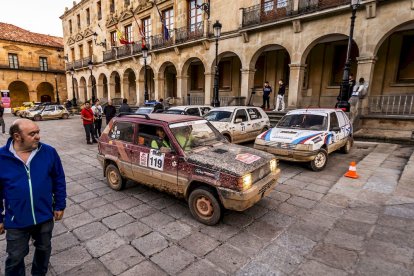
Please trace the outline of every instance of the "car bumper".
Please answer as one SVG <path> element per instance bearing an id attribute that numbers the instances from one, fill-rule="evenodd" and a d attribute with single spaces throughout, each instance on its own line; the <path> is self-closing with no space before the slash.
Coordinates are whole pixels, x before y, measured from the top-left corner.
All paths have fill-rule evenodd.
<path id="1" fill-rule="evenodd" d="M 230 189 L 219 187 L 218 189 L 218 193 L 222 203 L 225 208 L 230 210 L 241 211 L 245 210 L 251 207 L 265 196 L 272 191 L 275 186 L 280 175 L 280 169 L 277 169 L 276 172 L 270 174 L 264 178 L 253 184 L 251 188 L 247 190 L 242 192 L 236 191 Z"/>
<path id="2" fill-rule="evenodd" d="M 269 146 L 263 145 L 259 145 L 255 144 L 254 147 L 256 149 L 268 152 L 273 154 L 279 159 L 290 161 L 301 162 L 306 162 L 314 160 L 318 152 L 319 151 L 307 151 L 291 149 L 282 149 L 276 148 Z"/>

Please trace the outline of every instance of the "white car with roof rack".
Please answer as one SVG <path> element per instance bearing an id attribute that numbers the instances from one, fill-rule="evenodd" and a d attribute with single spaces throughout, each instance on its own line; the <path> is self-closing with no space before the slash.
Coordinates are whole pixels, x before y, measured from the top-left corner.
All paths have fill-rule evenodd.
<path id="1" fill-rule="evenodd" d="M 275 154 L 279 159 L 291 161 L 304 162 L 309 162 L 311 168 L 315 171 L 320 171 L 325 167 L 328 161 L 328 154 L 340 149 L 344 154 L 349 152 L 353 144 L 353 130 L 351 122 L 343 111 L 339 109 L 299 109 L 288 112 L 278 123 L 275 127 L 256 137 L 254 148 Z"/>
<path id="2" fill-rule="evenodd" d="M 175 106 L 171 107 L 167 110 L 166 110 L 162 113 L 169 114 L 187 115 L 198 116 L 202 116 L 206 114 L 210 111 L 212 107 L 211 106 L 201 105 L 189 105 L 187 106 Z"/>

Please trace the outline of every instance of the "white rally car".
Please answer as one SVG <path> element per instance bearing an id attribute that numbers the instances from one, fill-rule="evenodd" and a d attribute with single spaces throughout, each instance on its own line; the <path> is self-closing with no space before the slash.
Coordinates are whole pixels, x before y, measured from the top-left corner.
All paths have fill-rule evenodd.
<path id="1" fill-rule="evenodd" d="M 226 107 L 220 107 L 211 109 L 210 112 L 203 116 L 204 118 L 211 122 L 215 128 L 219 130 L 227 139 L 229 141 L 233 143 L 239 143 L 254 140 L 257 135 L 269 129 L 270 127 L 270 121 L 268 116 L 261 108 L 246 106 L 228 106 Z"/>
<path id="2" fill-rule="evenodd" d="M 345 153 L 349 152 L 353 144 L 353 131 L 351 123 L 345 113 L 339 109 L 298 109 L 287 113 L 279 122 L 276 126 L 268 131 L 257 136 L 255 141 L 254 148 L 266 151 L 275 154 L 279 159 L 293 161 L 306 162 L 310 162 L 310 167 L 315 171 L 320 171 L 326 166 L 328 159 L 328 154 L 339 149 Z"/>

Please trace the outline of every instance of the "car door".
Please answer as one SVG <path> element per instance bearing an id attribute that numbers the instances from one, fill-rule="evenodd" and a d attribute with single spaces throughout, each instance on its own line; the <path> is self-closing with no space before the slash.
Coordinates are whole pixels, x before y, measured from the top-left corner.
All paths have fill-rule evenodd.
<path id="1" fill-rule="evenodd" d="M 328 146 L 328 151 L 329 153 L 334 151 L 340 147 L 341 147 L 341 138 L 342 136 L 338 118 L 336 114 L 336 112 L 331 112 L 329 116 L 330 119 L 329 130 L 331 136 L 330 143 Z"/>
<path id="2" fill-rule="evenodd" d="M 343 111 L 336 111 L 336 114 L 339 122 L 339 126 L 341 130 L 340 133 L 341 146 L 345 145 L 346 142 L 350 134 L 350 124 L 349 119 L 348 119 Z"/>
<path id="3" fill-rule="evenodd" d="M 108 144 L 112 146 L 112 150 L 111 151 L 121 173 L 125 178 L 133 179 L 133 175 L 131 166 L 133 145 L 135 128 L 134 123 L 118 121 L 113 124 L 108 136 L 109 136 L 109 140 Z"/>
<path id="4" fill-rule="evenodd" d="M 53 118 L 53 117 L 55 110 L 55 106 L 51 105 L 52 106 L 46 106 L 42 112 L 41 115 L 43 119 L 48 119 Z"/>
<path id="5" fill-rule="evenodd" d="M 247 124 L 249 124 L 249 120 L 245 109 L 237 109 L 233 118 L 232 137 L 232 141 L 235 142 L 240 142 L 244 141 L 248 139 L 248 127 L 252 126 Z"/>
<path id="6" fill-rule="evenodd" d="M 132 149 L 132 163 L 133 179 L 144 184 L 166 192 L 176 193 L 178 189 L 177 180 L 177 164 L 178 160 L 177 153 L 172 144 L 167 132 L 162 125 L 155 125 L 140 123 L 138 125 L 137 138 Z M 166 134 L 165 139 L 170 146 L 170 151 L 167 147 L 159 149 L 153 148 L 151 146 L 152 142 L 160 138 L 156 134 L 157 128 L 162 128 Z"/>
<path id="7" fill-rule="evenodd" d="M 249 115 L 251 121 L 252 127 L 252 132 L 253 130 L 252 136 L 253 134 L 254 138 L 261 133 L 261 132 L 265 126 L 266 125 L 265 120 L 262 116 L 260 112 L 257 108 L 247 108 L 247 111 Z"/>

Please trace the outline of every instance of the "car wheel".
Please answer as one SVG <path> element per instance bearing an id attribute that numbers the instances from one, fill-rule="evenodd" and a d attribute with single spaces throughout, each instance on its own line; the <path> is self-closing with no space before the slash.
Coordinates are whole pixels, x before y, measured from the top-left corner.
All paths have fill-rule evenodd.
<path id="1" fill-rule="evenodd" d="M 227 134 L 225 134 L 223 135 L 228 142 L 231 143 L 231 137 Z"/>
<path id="2" fill-rule="evenodd" d="M 324 169 L 327 163 L 328 159 L 328 154 L 326 150 L 324 149 L 320 149 L 317 154 L 315 158 L 315 159 L 310 162 L 310 166 L 313 171 L 320 171 Z"/>
<path id="3" fill-rule="evenodd" d="M 14 116 L 20 116 L 21 112 L 20 111 L 16 111 L 14 114 Z"/>
<path id="4" fill-rule="evenodd" d="M 42 119 L 41 115 L 36 115 L 32 118 L 36 121 L 40 121 Z"/>
<path id="5" fill-rule="evenodd" d="M 126 181 L 122 176 L 119 171 L 119 170 L 115 165 L 111 164 L 109 164 L 106 168 L 106 174 L 107 182 L 109 186 L 111 189 L 119 191 L 125 188 L 126 182 Z"/>
<path id="6" fill-rule="evenodd" d="M 68 119 L 69 117 L 69 115 L 65 113 L 65 114 L 62 115 L 62 119 Z"/>
<path id="7" fill-rule="evenodd" d="M 340 151 L 345 154 L 348 154 L 350 151 L 352 147 L 352 138 L 348 138 L 344 146 L 340 148 Z"/>
<path id="8" fill-rule="evenodd" d="M 191 214 L 200 222 L 207 225 L 214 225 L 218 223 L 221 217 L 222 212 L 220 203 L 219 202 L 211 190 L 205 187 L 200 187 L 191 192 L 188 202 Z"/>

